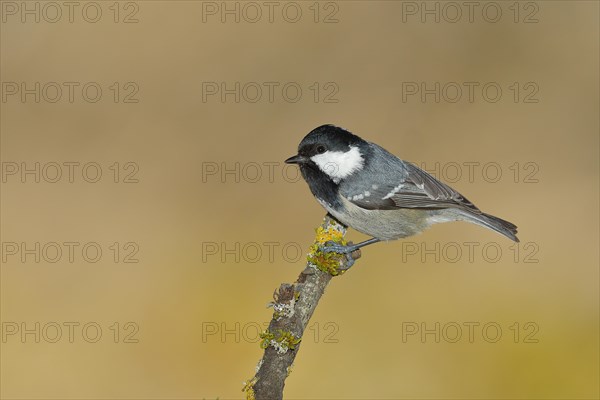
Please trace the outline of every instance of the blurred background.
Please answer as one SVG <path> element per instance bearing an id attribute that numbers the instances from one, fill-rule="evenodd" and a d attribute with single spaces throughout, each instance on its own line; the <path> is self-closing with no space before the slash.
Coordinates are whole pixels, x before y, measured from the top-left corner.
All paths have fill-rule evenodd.
<path id="1" fill-rule="evenodd" d="M 266 305 L 281 282 L 293 282 L 305 265 L 305 255 L 324 213 L 293 166 L 283 165 L 307 132 L 326 122 L 339 125 L 423 167 L 464 194 L 481 209 L 519 225 L 520 245 L 492 232 L 464 222 L 437 226 L 417 237 L 368 247 L 352 270 L 332 281 L 308 328 L 284 393 L 288 399 L 573 398 L 590 399 L 599 397 L 598 153 L 599 149 L 599 3 L 582 1 L 472 3 L 364 1 L 312 2 L 213 2 L 187 1 L 81 2 L 1 2 L 1 244 L 1 397 L 9 399 L 216 399 L 242 398 L 242 381 L 250 379 L 261 354 L 258 335 L 272 317 Z M 355 242 L 365 237 L 351 230 L 347 237 Z"/>

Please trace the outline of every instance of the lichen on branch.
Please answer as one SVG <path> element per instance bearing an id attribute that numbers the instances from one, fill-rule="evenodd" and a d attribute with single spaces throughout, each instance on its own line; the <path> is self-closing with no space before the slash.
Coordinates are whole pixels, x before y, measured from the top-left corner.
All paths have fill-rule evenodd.
<path id="1" fill-rule="evenodd" d="M 283 283 L 273 295 L 274 300 L 267 305 L 273 308 L 273 316 L 267 330 L 261 334 L 261 346 L 264 350 L 264 355 L 257 366 L 255 376 L 244 384 L 243 392 L 248 400 L 256 400 L 267 399 L 271 400 L 282 399 L 285 380 L 290 374 L 293 362 L 299 350 L 303 334 L 313 313 L 323 293 L 333 276 L 343 274 L 346 270 L 348 260 L 344 255 L 323 252 L 321 247 L 328 242 L 332 242 L 342 245 L 347 245 L 344 238 L 347 228 L 331 217 L 327 215 L 316 231 L 316 236 L 307 256 L 307 265 L 293 284 Z M 360 257 L 360 252 L 355 252 L 352 257 L 356 259 Z"/>

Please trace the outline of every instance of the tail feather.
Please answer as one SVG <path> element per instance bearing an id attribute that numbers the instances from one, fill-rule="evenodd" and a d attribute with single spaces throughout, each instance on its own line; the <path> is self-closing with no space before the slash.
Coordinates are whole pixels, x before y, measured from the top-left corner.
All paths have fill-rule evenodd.
<path id="1" fill-rule="evenodd" d="M 516 242 L 520 242 L 517 236 L 517 226 L 507 221 L 489 214 L 484 213 L 478 214 L 471 212 L 464 213 L 468 218 L 469 221 L 475 223 L 493 230 L 499 233 Z"/>

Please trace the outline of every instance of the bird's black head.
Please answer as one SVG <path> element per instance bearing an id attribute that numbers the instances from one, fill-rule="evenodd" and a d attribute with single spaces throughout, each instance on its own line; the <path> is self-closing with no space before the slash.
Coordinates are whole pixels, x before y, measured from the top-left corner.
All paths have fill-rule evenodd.
<path id="1" fill-rule="evenodd" d="M 315 129 L 305 136 L 298 148 L 298 155 L 289 158 L 284 162 L 298 164 L 303 177 L 308 184 L 314 196 L 322 203 L 336 209 L 342 206 L 338 197 L 338 186 L 343 180 L 364 168 L 369 151 L 369 144 L 357 136 L 341 128 L 331 125 L 324 125 Z"/>
<path id="2" fill-rule="evenodd" d="M 306 135 L 299 145 L 298 150 L 298 154 L 286 160 L 286 163 L 294 163 L 299 164 L 305 178 L 307 169 L 318 170 L 326 175 L 324 176 L 337 184 L 343 179 L 362 169 L 364 166 L 368 143 L 359 137 L 342 128 L 331 125 L 322 125 Z"/>
<path id="3" fill-rule="evenodd" d="M 305 136 L 298 146 L 298 154 L 307 158 L 330 151 L 344 153 L 348 151 L 351 146 L 359 147 L 367 143 L 359 137 L 344 129 L 333 125 L 328 124 L 317 127 Z"/>

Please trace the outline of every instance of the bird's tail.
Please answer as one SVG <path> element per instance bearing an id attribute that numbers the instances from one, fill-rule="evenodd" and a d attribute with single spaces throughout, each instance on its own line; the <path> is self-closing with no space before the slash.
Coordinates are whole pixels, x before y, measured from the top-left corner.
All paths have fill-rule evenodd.
<path id="1" fill-rule="evenodd" d="M 483 213 L 465 212 L 462 214 L 466 216 L 468 221 L 486 227 L 495 231 L 518 243 L 519 241 L 517 235 L 517 226 L 507 221 L 489 214 Z"/>

